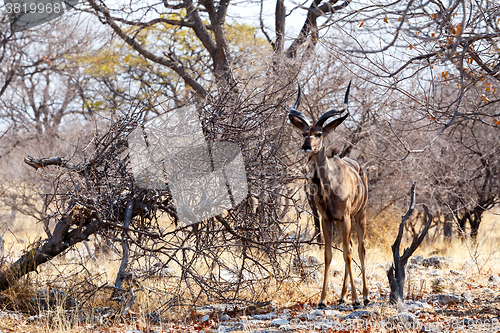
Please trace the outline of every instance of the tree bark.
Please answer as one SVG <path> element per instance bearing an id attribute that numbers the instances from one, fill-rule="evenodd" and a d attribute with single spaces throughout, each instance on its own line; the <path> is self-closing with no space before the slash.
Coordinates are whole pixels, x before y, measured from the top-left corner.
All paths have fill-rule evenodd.
<path id="1" fill-rule="evenodd" d="M 273 46 L 275 54 L 281 54 L 283 50 L 284 46 L 285 18 L 286 20 L 286 9 L 284 4 L 284 0 L 277 0 L 276 4 L 275 19 L 276 40 Z"/>

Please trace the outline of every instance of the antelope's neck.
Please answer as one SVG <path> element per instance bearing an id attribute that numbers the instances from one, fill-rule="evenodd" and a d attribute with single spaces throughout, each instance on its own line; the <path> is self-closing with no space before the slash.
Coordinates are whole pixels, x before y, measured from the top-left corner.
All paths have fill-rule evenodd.
<path id="1" fill-rule="evenodd" d="M 312 156 L 312 160 L 314 169 L 320 180 L 323 179 L 327 179 L 328 177 L 329 171 L 329 167 L 325 151 L 325 150 L 324 146 L 320 151 Z"/>

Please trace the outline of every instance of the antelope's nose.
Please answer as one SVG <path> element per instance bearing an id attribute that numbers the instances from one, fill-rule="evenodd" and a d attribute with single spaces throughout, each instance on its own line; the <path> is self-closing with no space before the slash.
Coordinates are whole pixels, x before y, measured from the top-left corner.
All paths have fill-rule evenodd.
<path id="1" fill-rule="evenodd" d="M 311 146 L 310 142 L 306 141 L 306 143 L 305 141 L 302 147 L 302 151 L 305 152 L 311 152 Z"/>

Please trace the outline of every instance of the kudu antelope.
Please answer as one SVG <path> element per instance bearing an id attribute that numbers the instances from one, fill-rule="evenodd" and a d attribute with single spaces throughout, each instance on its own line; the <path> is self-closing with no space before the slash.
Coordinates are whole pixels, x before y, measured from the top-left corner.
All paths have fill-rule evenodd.
<path id="1" fill-rule="evenodd" d="M 354 306 L 359 308 L 360 304 L 354 282 L 354 278 L 351 265 L 351 243 L 350 234 L 353 221 L 357 232 L 358 240 L 358 250 L 361 263 L 363 286 L 363 297 L 365 306 L 369 301 L 365 270 L 365 258 L 364 235 L 366 220 L 365 213 L 368 194 L 367 178 L 359 163 L 355 160 L 345 157 L 334 156 L 328 159 L 325 152 L 324 138 L 347 118 L 349 114 L 347 110 L 350 82 L 345 95 L 344 107 L 338 111 L 334 109 L 323 114 L 313 126 L 309 125 L 303 114 L 297 111 L 300 104 L 301 91 L 299 86 L 297 101 L 289 112 L 289 118 L 292 124 L 303 132 L 304 140 L 302 151 L 310 156 L 311 169 L 312 175 L 310 182 L 312 196 L 322 218 L 321 222 L 325 244 L 325 270 L 323 286 L 320 301 L 318 306 L 324 309 L 329 277 L 329 272 L 332 256 L 333 223 L 335 222 L 343 244 L 343 255 L 345 263 L 345 271 L 342 290 L 339 303 L 343 303 L 347 295 L 347 279 L 350 279 L 352 297 Z M 326 125 L 327 120 L 337 117 Z M 342 116 L 343 111 L 347 111 L 346 115 Z"/>

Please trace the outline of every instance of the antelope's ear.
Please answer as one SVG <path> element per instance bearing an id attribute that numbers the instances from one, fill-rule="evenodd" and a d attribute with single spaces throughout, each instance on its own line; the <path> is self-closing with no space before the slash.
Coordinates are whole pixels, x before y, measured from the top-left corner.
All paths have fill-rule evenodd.
<path id="1" fill-rule="evenodd" d="M 323 128 L 323 133 L 326 135 L 330 134 L 328 133 L 330 132 L 339 126 L 349 115 L 349 113 L 348 112 L 345 116 L 338 118 L 334 120 L 325 126 Z"/>
<path id="2" fill-rule="evenodd" d="M 294 110 L 290 110 L 290 112 L 288 116 L 291 123 L 297 128 L 304 132 L 305 131 L 309 128 L 309 125 L 303 117 L 302 114 Z"/>

